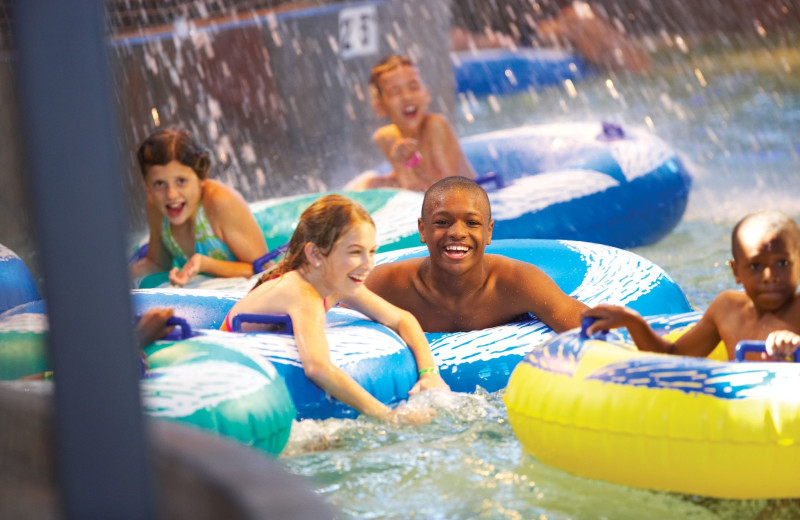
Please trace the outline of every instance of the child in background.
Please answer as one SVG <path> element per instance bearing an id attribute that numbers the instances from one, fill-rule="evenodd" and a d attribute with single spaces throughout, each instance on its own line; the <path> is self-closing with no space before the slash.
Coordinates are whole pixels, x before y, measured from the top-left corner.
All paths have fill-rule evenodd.
<path id="1" fill-rule="evenodd" d="M 727 290 L 714 299 L 699 322 L 673 343 L 658 336 L 636 312 L 624 307 L 601 305 L 584 312 L 584 316 L 598 318 L 587 330 L 589 334 L 609 328 L 626 327 L 640 350 L 701 357 L 707 356 L 721 340 L 725 343 L 729 359 L 733 359 L 735 346 L 740 340 L 766 340 L 767 359 L 783 359 L 793 354 L 800 344 L 800 296 L 797 292 L 800 275 L 800 229 L 795 221 L 778 212 L 764 211 L 747 215 L 734 227 L 731 238 L 733 259 L 729 262 L 736 282 L 743 286 L 744 292 Z"/>
<path id="2" fill-rule="evenodd" d="M 408 57 L 400 55 L 391 55 L 371 69 L 370 90 L 374 109 L 379 116 L 389 118 L 390 124 L 382 127 L 375 132 L 373 140 L 392 165 L 393 171 L 384 177 L 371 174 L 357 178 L 348 185 L 348 189 L 366 189 L 388 187 L 424 191 L 436 181 L 449 176 L 462 176 L 475 179 L 475 173 L 461 149 L 458 139 L 448 121 L 440 114 L 428 113 L 428 107 L 431 101 L 430 93 L 420 77 L 418 70 Z"/>
<path id="3" fill-rule="evenodd" d="M 132 265 L 132 276 L 137 278 L 150 274 L 169 270 L 169 281 L 176 285 L 182 286 L 200 272 L 219 277 L 248 277 L 253 275 L 252 262 L 267 253 L 267 246 L 261 230 L 241 195 L 217 181 L 207 178 L 210 166 L 210 154 L 187 132 L 177 129 L 166 129 L 149 136 L 136 153 L 147 193 L 147 212 L 150 234 L 147 256 Z"/>
<path id="4" fill-rule="evenodd" d="M 364 286 L 367 275 L 373 270 L 376 247 L 374 223 L 365 209 L 342 195 L 327 195 L 317 200 L 304 211 L 290 240 L 287 252 L 281 262 L 262 276 L 257 285 L 241 300 L 234 305 L 221 328 L 231 330 L 230 321 L 237 313 L 288 314 L 291 318 L 300 358 L 306 376 L 327 393 L 364 414 L 394 422 L 419 423 L 430 418 L 417 416 L 403 407 L 391 409 L 376 399 L 347 374 L 332 364 L 324 330 L 326 312 L 340 302 L 393 329 L 409 345 L 417 364 L 420 378 L 409 393 L 414 394 L 421 390 L 448 387 L 440 377 L 426 339 L 416 319 L 409 313 L 386 302 Z"/>

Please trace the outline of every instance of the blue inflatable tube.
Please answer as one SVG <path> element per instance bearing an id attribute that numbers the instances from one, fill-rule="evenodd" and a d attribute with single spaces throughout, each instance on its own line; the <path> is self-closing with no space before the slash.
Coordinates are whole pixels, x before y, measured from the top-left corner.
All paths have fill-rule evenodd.
<path id="1" fill-rule="evenodd" d="M 644 315 L 685 313 L 693 310 L 684 293 L 669 275 L 656 265 L 633 253 L 601 245 L 571 241 L 531 240 L 498 240 L 487 246 L 486 253 L 498 254 L 537 265 L 554 280 L 563 291 L 588 305 L 607 303 L 625 305 Z M 476 331 L 449 333 L 425 333 L 444 380 L 455 391 L 474 392 L 478 385 L 488 391 L 496 391 L 505 387 L 514 368 L 534 346 L 554 336 L 555 332 L 537 319 L 532 319 Z M 391 252 L 380 255 L 379 262 L 384 263 L 408 258 L 427 256 L 427 248 L 422 247 L 400 252 Z"/>
<path id="2" fill-rule="evenodd" d="M 8 248 L 0 244 L 0 313 L 17 306 L 40 298 L 36 284 L 28 268 L 18 255 Z"/>
<path id="3" fill-rule="evenodd" d="M 460 140 L 462 149 L 476 172 L 482 175 L 493 174 L 502 183 L 485 183 L 495 222 L 493 237 L 498 239 L 509 238 L 564 239 L 594 242 L 621 248 L 632 248 L 657 242 L 676 226 L 686 209 L 692 182 L 687 169 L 675 151 L 655 135 L 643 129 L 626 128 L 610 123 L 563 123 L 520 127 L 475 135 Z M 417 219 L 420 213 L 422 193 L 395 189 L 399 200 L 374 215 L 379 235 L 391 234 L 397 244 L 408 244 L 407 238 L 417 236 Z M 384 163 L 374 171 L 363 173 L 362 177 L 390 172 L 391 167 Z"/>
<path id="4" fill-rule="evenodd" d="M 485 49 L 452 53 L 451 60 L 453 64 L 456 87 L 456 91 L 461 94 L 471 94 L 477 97 L 511 94 L 564 83 L 566 80 L 577 81 L 591 74 L 591 70 L 583 58 L 576 53 L 557 49 L 519 48 L 514 50 L 502 49 Z"/>
<path id="5" fill-rule="evenodd" d="M 385 404 L 392 405 L 408 397 L 408 392 L 417 380 L 416 365 L 411 351 L 393 331 L 368 319 L 354 311 L 336 308 L 328 313 L 325 330 L 332 362 L 344 371 L 376 398 Z M 298 419 L 323 419 L 333 417 L 354 417 L 358 415 L 357 411 L 330 396 L 306 378 L 293 335 L 282 333 L 235 333 L 210 330 L 201 332 L 205 340 L 239 349 L 269 361 L 285 381 L 296 407 Z"/>
<path id="6" fill-rule="evenodd" d="M 676 226 L 685 211 L 691 186 L 691 177 L 676 152 L 651 133 L 636 129 L 624 129 L 614 124 L 570 123 L 522 127 L 473 136 L 461 140 L 463 150 L 476 171 L 498 173 L 506 182 L 505 188 L 489 191 L 495 225 L 493 238 L 543 238 L 581 240 L 628 248 L 654 243 L 662 238 Z"/>
<path id="7" fill-rule="evenodd" d="M 692 310 L 685 295 L 665 272 L 645 259 L 630 252 L 602 245 L 570 241 L 534 240 L 497 240 L 486 249 L 488 254 L 500 254 L 537 265 L 567 293 L 589 305 L 603 302 L 627 305 L 645 315 L 682 313 Z M 285 382 L 297 410 L 298 419 L 357 416 L 356 411 L 327 395 L 305 377 L 292 334 L 258 333 L 233 333 L 216 330 L 232 306 L 245 293 L 222 293 L 206 290 L 149 289 L 133 291 L 134 304 L 138 314 L 154 307 L 172 307 L 180 314 L 184 314 L 193 329 L 201 329 L 198 336 L 175 344 L 174 348 L 181 344 L 240 351 L 253 364 L 257 359 L 270 363 Z M 336 308 L 327 314 L 326 332 L 332 361 L 379 400 L 390 405 L 405 399 L 417 378 L 416 365 L 411 351 L 392 330 L 371 321 L 354 311 Z M 478 386 L 494 392 L 505 387 L 514 368 L 534 346 L 556 334 L 535 318 L 523 321 L 470 332 L 426 334 L 443 378 L 455 391 L 473 392 Z M 382 263 L 427 255 L 427 249 L 421 247 L 379 254 L 377 262 Z"/>
<path id="8" fill-rule="evenodd" d="M 691 307 L 683 292 L 664 271 L 645 259 L 630 252 L 602 245 L 569 241 L 533 240 L 499 240 L 487 247 L 487 253 L 499 254 L 538 265 L 567 293 L 589 305 L 603 302 L 627 305 L 643 314 L 672 314 L 690 311 Z M 471 332 L 426 334 L 444 380 L 456 391 L 473 392 L 479 386 L 490 392 L 504 388 L 512 371 L 532 347 L 555 335 L 551 329 L 536 319 L 532 319 Z M 383 403 L 392 404 L 407 398 L 407 393 L 416 380 L 416 367 L 412 354 L 394 332 L 350 310 L 335 308 L 328 313 L 326 330 L 332 361 Z M 272 364 L 285 380 L 298 412 L 298 419 L 355 416 L 355 411 L 325 394 L 305 377 L 292 334 L 232 333 L 209 330 L 200 332 L 205 339 L 247 351 L 250 355 L 263 357 Z M 380 254 L 377 261 L 382 263 L 427 255 L 427 248 L 420 247 Z M 149 293 L 151 303 L 162 306 L 178 295 L 179 291 L 145 290 L 135 292 L 141 296 Z M 229 307 L 220 300 L 208 300 L 220 315 L 209 321 L 217 324 Z M 200 305 L 214 293 L 189 291 L 194 299 L 192 305 Z"/>

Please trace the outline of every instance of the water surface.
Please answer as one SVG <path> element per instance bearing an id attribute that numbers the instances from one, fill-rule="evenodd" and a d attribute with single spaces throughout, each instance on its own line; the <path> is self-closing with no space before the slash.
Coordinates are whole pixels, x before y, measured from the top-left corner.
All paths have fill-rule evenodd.
<path id="1" fill-rule="evenodd" d="M 645 126 L 679 150 L 694 176 L 694 185 L 685 217 L 672 233 L 658 244 L 634 250 L 670 272 L 698 308 L 704 309 L 721 290 L 737 287 L 726 263 L 730 257 L 729 232 L 737 220 L 751 210 L 774 207 L 800 219 L 800 49 L 791 37 L 768 37 L 693 45 L 681 40 L 656 53 L 654 70 L 645 76 L 599 74 L 575 85 L 575 90 L 557 87 L 534 93 L 465 103 L 454 123 L 461 135 L 527 124 L 568 121 L 609 120 L 628 126 Z M 307 477 L 323 497 L 340 509 L 345 519 L 616 519 L 667 518 L 717 519 L 796 518 L 800 515 L 798 504 L 759 500 L 730 501 L 643 490 L 580 478 L 546 466 L 523 452 L 508 423 L 501 393 L 487 394 L 479 391 L 475 394 L 426 395 L 419 402 L 435 406 L 439 414 L 432 424 L 420 427 L 393 428 L 362 418 L 355 420 L 305 421 L 296 425 L 282 462 L 291 472 Z"/>

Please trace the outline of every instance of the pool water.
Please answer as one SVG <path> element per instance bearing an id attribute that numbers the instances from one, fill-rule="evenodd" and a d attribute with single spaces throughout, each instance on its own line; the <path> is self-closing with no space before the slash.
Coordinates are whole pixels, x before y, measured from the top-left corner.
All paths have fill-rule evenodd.
<path id="1" fill-rule="evenodd" d="M 726 39 L 708 44 L 676 44 L 656 52 L 652 71 L 645 76 L 601 74 L 573 85 L 575 89 L 555 87 L 532 94 L 476 101 L 464 100 L 453 122 L 461 135 L 521 125 L 563 121 L 610 120 L 626 126 L 646 126 L 680 151 L 695 179 L 686 215 L 673 232 L 658 244 L 634 250 L 662 267 L 682 286 L 695 306 L 703 310 L 720 291 L 736 287 L 728 266 L 730 229 L 745 213 L 762 208 L 776 208 L 800 219 L 800 48 L 795 37 L 785 34 L 778 38 Z M 731 501 L 636 489 L 577 477 L 549 467 L 523 453 L 508 423 L 501 392 L 490 394 L 479 391 L 474 394 L 429 393 L 411 401 L 415 404 L 434 406 L 439 414 L 431 424 L 419 427 L 390 427 L 368 419 L 307 421 L 296 424 L 281 463 L 291 472 L 308 478 L 319 494 L 340 510 L 344 519 L 639 519 L 644 518 L 743 519 L 800 517 L 800 504 L 788 501 Z"/>

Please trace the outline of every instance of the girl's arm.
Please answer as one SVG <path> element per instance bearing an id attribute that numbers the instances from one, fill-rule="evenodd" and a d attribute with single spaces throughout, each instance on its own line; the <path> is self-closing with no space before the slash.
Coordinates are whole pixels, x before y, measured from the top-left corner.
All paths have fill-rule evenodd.
<path id="1" fill-rule="evenodd" d="M 255 260 L 267 253 L 267 246 L 263 233 L 243 197 L 237 192 L 216 181 L 208 180 L 204 185 L 209 195 L 204 204 L 212 228 L 220 239 L 225 242 L 240 262 L 252 264 Z"/>
<path id="2" fill-rule="evenodd" d="M 381 419 L 390 417 L 391 409 L 371 395 L 351 377 L 332 363 L 327 339 L 324 333 L 325 319 L 325 309 L 318 295 L 310 294 L 311 288 L 291 296 L 287 312 L 292 320 L 297 347 L 305 375 L 323 390 L 344 403 L 367 415 Z"/>
<path id="3" fill-rule="evenodd" d="M 410 313 L 391 304 L 368 289 L 364 287 L 354 296 L 342 300 L 346 305 L 364 314 L 374 320 L 396 331 L 397 333 L 409 347 L 416 361 L 419 378 L 417 383 L 408 393 L 412 395 L 422 390 L 437 388 L 449 388 L 439 375 L 437 366 L 426 338 L 416 318 Z"/>

